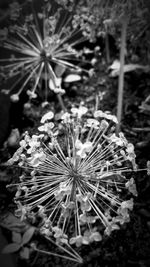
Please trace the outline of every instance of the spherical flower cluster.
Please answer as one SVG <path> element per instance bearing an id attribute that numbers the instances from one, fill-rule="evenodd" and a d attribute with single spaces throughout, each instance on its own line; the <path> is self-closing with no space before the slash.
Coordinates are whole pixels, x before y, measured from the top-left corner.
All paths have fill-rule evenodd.
<path id="1" fill-rule="evenodd" d="M 46 99 L 50 90 L 62 94 L 66 92 L 62 87 L 62 80 L 61 76 L 66 69 L 72 69 L 76 71 L 81 71 L 81 68 L 75 63 L 79 62 L 79 52 L 76 52 L 75 45 L 83 41 L 84 39 L 79 28 L 73 28 L 72 23 L 72 13 L 63 5 L 58 5 L 57 1 L 54 0 L 52 5 L 49 1 L 38 1 L 38 4 L 33 0 L 31 4 L 29 0 L 23 5 L 25 9 L 16 2 L 10 5 L 10 17 L 11 21 L 9 26 L 2 29 L 0 29 L 1 43 L 0 43 L 2 51 L 0 60 L 1 64 L 1 78 L 3 85 L 7 87 L 7 83 L 8 79 L 13 79 L 12 86 L 2 91 L 11 94 L 11 99 L 15 101 L 19 100 L 19 96 L 24 89 L 28 86 L 28 90 L 26 91 L 30 99 L 36 98 L 39 95 Z M 19 90 L 15 89 L 19 86 Z"/>
<path id="2" fill-rule="evenodd" d="M 18 206 L 18 211 L 22 219 L 29 219 L 33 224 L 39 215 L 41 219 L 39 227 L 40 231 L 43 235 L 53 237 L 57 244 L 68 244 L 78 247 L 82 245 L 87 245 L 94 241 L 101 241 L 104 235 L 110 235 L 112 231 L 119 229 L 123 223 L 129 222 L 129 214 L 133 207 L 133 199 L 132 195 L 137 196 L 136 188 L 133 177 L 130 176 L 130 172 L 136 169 L 134 149 L 133 145 L 127 141 L 122 132 L 117 137 L 114 132 L 115 126 L 117 122 L 116 117 L 107 113 L 98 110 L 92 115 L 85 106 L 81 106 L 78 108 L 72 108 L 70 113 L 67 112 L 63 114 L 61 122 L 58 126 L 53 122 L 54 118 L 54 114 L 50 111 L 42 117 L 39 129 L 39 134 L 31 136 L 25 132 L 24 139 L 20 142 L 20 146 L 9 163 L 18 162 L 25 170 L 17 186 L 17 190 L 15 200 Z"/>

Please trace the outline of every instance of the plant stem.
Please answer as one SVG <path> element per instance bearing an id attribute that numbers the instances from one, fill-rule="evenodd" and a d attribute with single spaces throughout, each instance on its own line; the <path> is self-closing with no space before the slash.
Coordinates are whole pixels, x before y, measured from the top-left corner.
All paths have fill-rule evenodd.
<path id="1" fill-rule="evenodd" d="M 61 96 L 61 94 L 57 94 L 57 98 L 61 107 L 64 112 L 66 111 L 66 110 L 63 100 Z"/>
<path id="2" fill-rule="evenodd" d="M 124 65 L 125 57 L 126 39 L 127 29 L 128 21 L 127 14 L 125 14 L 123 19 L 122 22 L 121 40 L 120 58 L 120 69 L 118 85 L 118 94 L 117 111 L 117 115 L 118 123 L 116 129 L 116 133 L 118 136 L 118 132 L 120 131 L 120 126 L 122 114 L 123 97 L 124 79 Z"/>
<path id="3" fill-rule="evenodd" d="M 110 53 L 109 40 L 108 32 L 106 31 L 105 41 L 106 55 L 106 61 L 108 65 L 110 62 Z"/>

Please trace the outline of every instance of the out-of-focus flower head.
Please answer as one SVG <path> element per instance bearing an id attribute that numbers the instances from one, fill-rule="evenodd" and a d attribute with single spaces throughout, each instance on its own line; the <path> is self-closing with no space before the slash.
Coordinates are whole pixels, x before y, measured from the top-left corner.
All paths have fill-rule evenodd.
<path id="1" fill-rule="evenodd" d="M 48 94 L 49 96 L 49 90 L 62 94 L 66 91 L 61 86 L 62 81 L 61 77 L 66 69 L 72 69 L 76 71 L 81 70 L 77 63 L 79 60 L 80 54 L 75 50 L 75 45 L 85 40 L 79 28 L 72 26 L 73 9 L 74 1 L 59 1 L 55 0 L 51 1 L 40 1 L 30 0 L 21 5 L 16 1 L 10 4 L 9 21 L 0 31 L 1 41 L 1 56 L 0 61 L 1 65 L 0 70 L 1 76 L 1 80 L 4 85 L 9 86 L 9 90 L 3 90 L 7 93 L 12 94 L 12 100 L 16 101 L 19 100 L 19 96 L 23 90 L 26 90 L 30 99 L 35 98 L 39 95 L 46 101 Z"/>

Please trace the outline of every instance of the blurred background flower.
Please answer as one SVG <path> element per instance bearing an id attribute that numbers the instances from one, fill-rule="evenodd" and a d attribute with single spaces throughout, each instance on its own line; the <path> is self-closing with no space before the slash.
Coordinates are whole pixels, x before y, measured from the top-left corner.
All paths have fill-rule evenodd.
<path id="1" fill-rule="evenodd" d="M 66 69 L 72 69 L 78 71 L 82 69 L 77 64 L 80 60 L 80 54 L 75 48 L 76 44 L 80 44 L 86 39 L 82 34 L 79 28 L 72 25 L 73 10 L 66 4 L 61 5 L 57 3 L 59 1 L 38 1 L 38 3 L 35 0 L 20 4 L 16 1 L 11 3 L 9 6 L 9 16 L 0 31 L 1 41 L 1 48 L 2 52 L 0 61 L 1 65 L 0 71 L 1 81 L 4 87 L 3 92 L 11 94 L 11 99 L 19 100 L 19 96 L 24 89 L 30 98 L 36 98 L 37 94 L 42 95 L 45 101 L 49 94 L 49 90 L 51 90 L 58 94 L 62 94 L 66 91 L 61 86 L 61 77 Z"/>

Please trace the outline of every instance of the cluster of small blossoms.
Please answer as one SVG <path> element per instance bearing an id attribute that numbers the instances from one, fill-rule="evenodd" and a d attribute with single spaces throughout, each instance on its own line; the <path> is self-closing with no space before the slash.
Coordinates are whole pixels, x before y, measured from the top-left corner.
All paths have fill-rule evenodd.
<path id="1" fill-rule="evenodd" d="M 133 145 L 127 141 L 122 132 L 117 137 L 114 132 L 117 121 L 115 116 L 109 113 L 98 110 L 93 113 L 88 111 L 87 107 L 81 106 L 78 108 L 72 108 L 70 113 L 68 112 L 64 113 L 58 126 L 54 122 L 54 114 L 50 111 L 42 117 L 38 134 L 31 136 L 26 132 L 23 139 L 20 143 L 20 147 L 9 161 L 10 164 L 17 163 L 23 168 L 23 172 L 18 183 L 15 200 L 18 207 L 17 213 L 20 215 L 22 220 L 30 220 L 30 222 L 35 223 L 37 217 L 41 218 L 39 227 L 40 233 L 47 237 L 54 237 L 56 244 L 67 245 L 74 245 L 78 247 L 82 245 L 87 245 L 94 241 L 101 241 L 104 235 L 110 235 L 113 230 L 119 229 L 121 225 L 129 221 L 129 214 L 133 207 L 133 196 L 137 195 L 136 187 L 131 172 L 136 170 L 135 155 Z"/>
<path id="2" fill-rule="evenodd" d="M 84 41 L 85 39 L 83 36 L 79 27 L 73 27 L 72 24 L 73 11 L 68 10 L 64 0 L 64 5 L 58 3 L 60 1 L 45 1 L 39 0 L 37 5 L 36 1 L 32 0 L 26 2 L 22 7 L 16 1 L 10 5 L 10 25 L 6 26 L 0 30 L 1 41 L 0 44 L 2 51 L 0 60 L 1 66 L 0 78 L 1 78 L 3 86 L 6 87 L 3 91 L 8 94 L 11 94 L 11 99 L 15 101 L 19 100 L 19 96 L 26 86 L 30 85 L 26 91 L 30 99 L 36 98 L 39 94 L 45 101 L 47 98 L 51 89 L 55 93 L 65 94 L 65 91 L 62 87 L 62 75 L 66 69 L 72 69 L 75 71 L 81 72 L 83 68 L 80 68 L 77 63 L 82 59 L 79 52 L 75 49 L 75 45 Z M 8 79 L 13 79 L 12 86 L 7 90 L 7 84 Z M 20 84 L 18 92 L 16 89 L 18 84 Z"/>
<path id="3" fill-rule="evenodd" d="M 102 1 L 84 1 L 80 0 L 78 5 L 77 8 L 75 16 L 74 14 L 73 24 L 76 28 L 76 24 L 77 25 L 82 28 L 84 36 L 87 36 L 91 41 L 95 40 L 96 36 L 103 33 L 104 35 L 104 28 L 103 24 L 104 16 L 104 10 L 103 3 L 100 2 Z"/>

